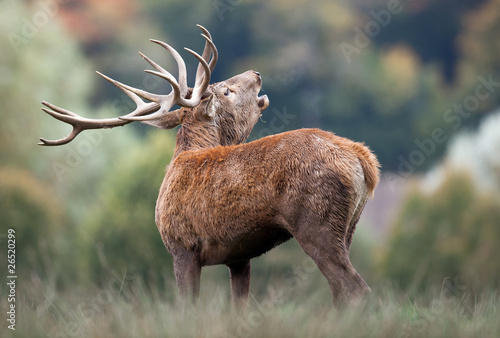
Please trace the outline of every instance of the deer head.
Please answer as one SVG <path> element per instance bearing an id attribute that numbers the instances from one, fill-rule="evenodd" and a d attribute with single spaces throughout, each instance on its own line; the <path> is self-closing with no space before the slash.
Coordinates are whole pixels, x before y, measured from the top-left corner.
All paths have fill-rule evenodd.
<path id="1" fill-rule="evenodd" d="M 193 89 L 187 86 L 187 73 L 184 61 L 178 52 L 166 43 L 156 40 L 150 40 L 164 48 L 172 54 L 178 66 L 179 76 L 178 80 L 171 74 L 145 55 L 141 53 L 141 56 L 156 69 L 144 71 L 168 81 L 173 90 L 167 95 L 154 94 L 129 86 L 97 72 L 101 76 L 126 93 L 136 103 L 136 109 L 129 114 L 115 118 L 103 119 L 88 119 L 44 101 L 41 103 L 48 108 L 41 108 L 44 112 L 63 122 L 70 124 L 73 128 L 69 135 L 59 140 L 48 140 L 41 137 L 39 145 L 52 146 L 70 143 L 82 130 L 91 129 L 113 128 L 137 121 L 163 129 L 170 129 L 182 124 L 178 133 L 176 149 L 174 156 L 185 150 L 204 148 L 242 143 L 246 140 L 262 111 L 268 107 L 269 101 L 266 95 L 258 96 L 262 83 L 259 72 L 248 71 L 224 81 L 210 85 L 210 78 L 218 58 L 217 50 L 208 31 L 198 24 L 206 41 L 202 56 L 188 48 L 184 48 L 197 58 L 199 62 Z M 176 110 L 169 110 L 175 105 L 181 106 Z"/>

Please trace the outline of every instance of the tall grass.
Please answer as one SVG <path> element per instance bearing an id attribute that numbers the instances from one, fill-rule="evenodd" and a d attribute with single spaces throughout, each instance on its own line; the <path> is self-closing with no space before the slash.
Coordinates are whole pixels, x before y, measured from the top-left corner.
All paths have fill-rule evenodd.
<path id="1" fill-rule="evenodd" d="M 412 298 L 387 286 L 375 286 L 371 297 L 358 306 L 341 310 L 332 307 L 330 293 L 327 287 L 318 288 L 309 283 L 289 285 L 274 282 L 269 285 L 266 292 L 251 297 L 246 311 L 238 313 L 232 309 L 229 299 L 229 288 L 206 280 L 199 303 L 195 306 L 183 304 L 177 297 L 177 290 L 173 284 L 162 289 L 144 283 L 138 278 L 131 278 L 125 275 L 111 279 L 103 286 L 72 287 L 60 292 L 52 280 L 42 282 L 35 277 L 18 287 L 16 332 L 7 329 L 4 318 L 0 327 L 0 337 L 216 337 L 469 337 L 497 337 L 500 332 L 500 301 L 498 293 L 488 290 L 480 294 L 472 294 L 464 287 L 445 281 L 442 286 L 434 291 Z M 5 314 L 8 306 L 5 295 L 1 295 L 0 312 Z"/>

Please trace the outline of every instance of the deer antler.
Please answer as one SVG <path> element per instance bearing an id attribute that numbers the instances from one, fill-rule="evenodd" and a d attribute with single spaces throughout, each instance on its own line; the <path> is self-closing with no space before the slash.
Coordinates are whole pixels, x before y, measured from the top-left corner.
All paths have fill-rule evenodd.
<path id="1" fill-rule="evenodd" d="M 70 124 L 74 129 L 65 137 L 58 140 L 49 140 L 42 138 L 38 144 L 48 146 L 61 145 L 71 142 L 82 130 L 92 129 L 112 128 L 125 125 L 134 121 L 146 121 L 156 119 L 168 113 L 172 106 L 177 105 L 191 108 L 198 105 L 210 82 L 210 77 L 218 58 L 218 53 L 210 34 L 203 26 L 197 25 L 203 32 L 202 36 L 207 40 L 202 56 L 188 48 L 184 48 L 196 57 L 199 63 L 192 95 L 190 99 L 185 99 L 188 91 L 187 80 L 187 73 L 184 61 L 178 52 L 166 43 L 156 40 L 149 40 L 160 45 L 170 52 L 176 61 L 179 69 L 179 83 L 172 74 L 171 74 L 145 55 L 140 53 L 143 58 L 154 67 L 157 71 L 145 70 L 145 72 L 158 76 L 168 81 L 172 87 L 172 91 L 166 95 L 153 94 L 127 85 L 110 78 L 100 72 L 96 72 L 127 94 L 136 104 L 136 109 L 130 113 L 121 117 L 105 119 L 91 119 L 85 118 L 68 110 L 58 107 L 42 100 L 42 104 L 49 108 L 41 108 L 44 112 L 63 122 Z"/>

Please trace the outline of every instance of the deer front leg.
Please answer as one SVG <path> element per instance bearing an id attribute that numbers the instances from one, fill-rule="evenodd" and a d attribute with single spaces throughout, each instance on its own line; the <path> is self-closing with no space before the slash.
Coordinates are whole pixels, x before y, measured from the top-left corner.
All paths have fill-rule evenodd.
<path id="1" fill-rule="evenodd" d="M 231 289 L 231 295 L 232 301 L 234 305 L 237 309 L 242 309 L 246 304 L 248 299 L 250 283 L 250 273 L 251 267 L 250 260 L 249 260 L 239 262 L 230 264 L 227 265 L 229 269 L 230 273 Z"/>
<path id="2" fill-rule="evenodd" d="M 183 299 L 190 299 L 194 303 L 198 300 L 200 288 L 201 266 L 199 257 L 196 253 L 185 250 L 174 256 L 174 272 L 177 284 L 180 294 Z"/>

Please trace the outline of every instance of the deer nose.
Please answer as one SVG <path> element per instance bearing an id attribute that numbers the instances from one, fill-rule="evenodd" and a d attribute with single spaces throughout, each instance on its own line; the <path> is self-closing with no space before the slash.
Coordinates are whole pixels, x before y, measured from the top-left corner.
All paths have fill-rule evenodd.
<path id="1" fill-rule="evenodd" d="M 260 78 L 261 78 L 261 74 L 259 72 L 255 71 L 253 72 Z"/>

